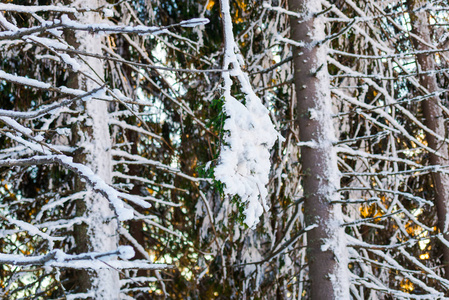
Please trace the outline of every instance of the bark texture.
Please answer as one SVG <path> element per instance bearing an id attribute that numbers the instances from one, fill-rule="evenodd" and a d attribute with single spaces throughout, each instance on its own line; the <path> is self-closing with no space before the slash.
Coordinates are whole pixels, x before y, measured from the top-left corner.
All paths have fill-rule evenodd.
<path id="1" fill-rule="evenodd" d="M 446 131 L 441 103 L 441 99 L 436 96 L 428 99 L 422 102 L 423 115 L 425 119 L 424 124 L 438 136 L 427 134 L 426 139 L 429 147 L 436 151 L 429 154 L 429 161 L 431 165 L 442 166 L 449 165 L 448 154 L 448 142 L 444 140 L 446 136 Z M 432 175 L 435 191 L 435 202 L 437 210 L 439 231 L 443 234 L 445 239 L 449 242 L 449 235 L 448 231 L 449 223 L 448 217 L 449 207 L 449 175 L 439 172 L 433 172 Z M 428 45 L 432 45 L 428 16 L 426 11 L 411 13 L 412 32 L 418 37 L 412 39 L 416 50 L 421 51 L 432 50 Z M 434 54 L 427 54 L 423 53 L 416 56 L 418 72 L 423 72 L 435 70 L 436 66 Z M 419 84 L 427 90 L 421 91 L 425 94 L 437 92 L 439 89 L 435 74 L 423 74 L 419 76 Z M 449 248 L 442 244 L 443 254 L 443 262 L 445 273 L 445 278 L 449 279 Z M 428 1 L 416 0 L 409 0 L 409 8 L 414 11 L 426 5 Z"/>
<path id="2" fill-rule="evenodd" d="M 322 10 L 320 2 L 312 0 L 289 0 L 289 10 L 299 12 L 300 18 L 291 17 L 291 39 L 298 43 L 294 50 L 294 80 L 296 92 L 297 122 L 300 140 L 307 144 L 301 148 L 301 162 L 303 170 L 304 208 L 306 225 L 311 229 L 307 235 L 307 252 L 309 267 L 309 276 L 311 283 L 311 299 L 349 299 L 349 284 L 347 264 L 348 259 L 345 244 L 345 233 L 341 226 L 342 222 L 341 206 L 332 204 L 332 200 L 339 199 L 339 177 L 336 153 L 333 144 L 335 137 L 331 113 L 331 101 L 329 89 L 330 85 L 326 59 L 327 54 L 325 45 L 318 42 L 325 38 L 324 23 L 314 15 Z"/>

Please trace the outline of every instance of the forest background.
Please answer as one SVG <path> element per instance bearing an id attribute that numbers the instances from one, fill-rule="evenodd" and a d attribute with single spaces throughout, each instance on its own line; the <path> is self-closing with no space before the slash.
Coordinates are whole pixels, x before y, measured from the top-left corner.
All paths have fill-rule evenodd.
<path id="1" fill-rule="evenodd" d="M 447 2 L 438 0 L 375 1 L 361 0 L 218 1 L 100 0 L 15 0 L 0 2 L 0 252 L 0 298 L 7 299 L 435 299 L 449 297 L 449 268 L 448 83 L 449 19 Z"/>

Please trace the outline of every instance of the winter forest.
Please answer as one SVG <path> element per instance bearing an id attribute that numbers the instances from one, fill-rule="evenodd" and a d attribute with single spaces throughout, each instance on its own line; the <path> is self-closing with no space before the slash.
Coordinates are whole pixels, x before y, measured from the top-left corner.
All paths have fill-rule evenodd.
<path id="1" fill-rule="evenodd" d="M 448 299 L 449 290 L 449 3 L 443 0 L 1 0 L 0 13 L 0 299 L 347 299 Z"/>

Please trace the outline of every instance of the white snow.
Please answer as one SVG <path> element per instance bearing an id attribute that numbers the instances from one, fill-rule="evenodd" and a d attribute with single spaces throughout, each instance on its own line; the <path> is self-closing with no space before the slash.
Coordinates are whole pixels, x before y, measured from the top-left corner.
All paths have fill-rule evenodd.
<path id="1" fill-rule="evenodd" d="M 72 165 L 75 172 L 84 174 L 83 177 L 96 192 L 88 191 L 84 199 L 86 206 L 86 210 L 83 216 L 88 220 L 87 226 L 88 247 L 95 252 L 107 252 L 117 250 L 119 239 L 118 231 L 119 221 L 126 220 L 133 218 L 133 209 L 125 208 L 125 204 L 119 197 L 119 192 L 110 186 L 112 182 L 112 156 L 110 151 L 112 147 L 108 121 L 108 102 L 99 100 L 96 98 L 104 98 L 105 89 L 99 89 L 96 94 L 83 97 L 84 107 L 79 105 L 78 109 L 85 117 L 85 126 L 91 127 L 79 131 L 77 146 L 82 148 L 85 155 L 83 164 Z M 102 18 L 101 13 L 90 11 L 76 14 L 76 21 L 72 20 L 66 15 L 61 15 L 61 25 L 74 29 L 76 42 L 81 46 L 76 50 L 101 55 L 104 39 L 101 35 L 102 28 L 111 29 L 107 19 Z M 73 65 L 83 73 L 78 75 L 78 88 L 85 91 L 92 91 L 100 88 L 101 83 L 105 80 L 104 61 L 93 57 L 85 57 L 78 60 L 79 66 Z M 119 275 L 117 271 L 106 266 L 107 269 L 97 271 L 95 276 L 91 278 L 92 288 L 98 299 L 116 299 L 120 293 Z M 97 9 L 102 6 L 107 7 L 108 3 L 104 0 L 75 0 L 72 5 L 77 8 Z M 105 267 L 105 263 L 98 261 L 92 262 L 86 262 L 86 265 L 94 266 L 101 269 Z M 83 263 L 73 261 L 73 267 L 82 267 Z M 110 265 L 117 264 L 117 260 L 113 259 L 106 262 Z M 73 66 L 71 61 L 65 61 Z M 100 33 L 92 35 L 96 31 Z M 114 214 L 119 219 L 114 218 Z"/>
<path id="2" fill-rule="evenodd" d="M 16 12 L 33 13 L 45 11 L 63 12 L 66 13 L 76 13 L 76 9 L 71 7 L 64 6 L 46 5 L 32 5 L 26 6 L 11 4 L 0 3 L 0 11 L 12 11 Z"/>
<path id="3" fill-rule="evenodd" d="M 105 17 L 107 18 L 112 17 L 114 16 L 114 12 L 113 10 L 108 8 L 104 8 L 103 11 Z"/>
<path id="4" fill-rule="evenodd" d="M 103 23 L 88 23 L 90 22 L 83 23 L 72 20 L 66 15 L 61 15 L 61 27 L 65 27 L 79 31 L 86 31 L 93 32 L 101 34 L 106 33 L 133 33 L 141 35 L 146 35 L 148 34 L 157 35 L 169 32 L 167 29 L 154 26 L 146 26 L 142 25 L 132 26 L 124 26 L 112 25 L 105 22 Z M 201 20 L 198 25 L 202 24 Z M 190 25 L 190 22 L 185 24 Z"/>
<path id="5" fill-rule="evenodd" d="M 336 138 L 332 116 L 332 103 L 330 95 L 330 82 L 327 67 L 320 67 L 327 64 L 327 46 L 323 45 L 319 46 L 318 42 L 324 40 L 325 36 L 325 25 L 321 17 L 314 19 L 313 29 L 310 34 L 314 41 L 309 45 L 315 45 L 316 49 L 316 59 L 315 63 L 316 75 L 316 86 L 314 88 L 317 92 L 313 97 L 316 99 L 314 108 L 308 111 L 310 119 L 317 120 L 322 128 L 311 140 L 305 142 L 312 142 L 323 154 L 324 160 L 319 163 L 325 166 L 326 172 L 321 180 L 327 183 L 320 186 L 317 192 L 322 195 L 329 201 L 339 201 L 341 196 L 338 191 L 340 187 L 340 174 L 337 161 L 337 150 L 334 146 Z M 325 222 L 319 221 L 320 230 L 325 230 L 329 238 L 323 241 L 322 251 L 331 250 L 334 255 L 338 260 L 335 269 L 328 275 L 333 285 L 334 299 L 349 299 L 350 295 L 349 270 L 348 269 L 349 257 L 346 246 L 346 236 L 343 226 L 343 216 L 340 204 L 333 204 L 329 213 L 329 219 Z M 310 0 L 307 4 L 308 11 L 304 12 L 305 18 L 313 15 L 321 11 L 321 3 Z"/>
<path id="6" fill-rule="evenodd" d="M 209 19 L 205 18 L 194 18 L 184 21 L 182 21 L 178 24 L 182 27 L 194 27 L 202 25 L 205 25 L 209 23 Z"/>
<path id="7" fill-rule="evenodd" d="M 5 123 L 11 128 L 22 134 L 24 134 L 28 136 L 31 136 L 32 134 L 32 130 L 23 126 L 14 120 L 10 118 L 5 116 L 6 117 L 0 117 L 0 121 L 4 122 Z"/>
<path id="8" fill-rule="evenodd" d="M 225 40 L 224 69 L 228 69 L 232 66 L 231 72 L 222 72 L 224 84 L 224 107 L 227 117 L 223 129 L 227 131 L 224 141 L 224 145 L 221 150 L 219 163 L 215 169 L 215 177 L 225 185 L 225 193 L 231 195 L 238 195 L 246 207 L 245 212 L 245 223 L 252 228 L 259 222 L 259 218 L 264 210 L 268 210 L 266 199 L 268 193 L 266 187 L 271 166 L 270 159 L 270 150 L 279 136 L 270 119 L 268 111 L 258 96 L 253 92 L 248 76 L 241 70 L 242 57 L 236 53 L 238 49 L 232 30 L 229 2 L 226 0 L 222 2 L 222 13 L 224 22 Z M 237 79 L 245 96 L 245 105 L 231 95 L 232 80 L 231 75 Z"/>
<path id="9" fill-rule="evenodd" d="M 61 54 L 59 54 L 59 56 L 64 62 L 65 63 L 71 66 L 72 70 L 75 72 L 77 72 L 81 67 L 77 60 L 71 57 L 67 54 L 63 53 Z"/>
<path id="10" fill-rule="evenodd" d="M 133 258 L 135 255 L 135 253 L 133 247 L 129 246 L 120 246 L 118 249 L 119 253 L 119 257 L 124 260 L 128 260 Z"/>
<path id="11" fill-rule="evenodd" d="M 7 73 L 2 70 L 0 70 L 0 79 L 3 79 L 10 82 L 17 83 L 28 86 L 33 87 L 44 89 L 49 89 L 51 86 L 51 84 L 42 82 L 37 80 L 28 78 L 26 77 L 14 75 Z"/>

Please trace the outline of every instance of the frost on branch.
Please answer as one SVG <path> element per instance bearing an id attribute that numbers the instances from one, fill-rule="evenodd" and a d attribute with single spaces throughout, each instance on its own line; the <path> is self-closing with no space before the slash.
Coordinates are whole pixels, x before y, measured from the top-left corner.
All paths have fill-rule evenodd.
<path id="1" fill-rule="evenodd" d="M 269 209 L 266 203 L 267 191 L 266 187 L 270 170 L 270 150 L 279 136 L 270 119 L 268 110 L 262 103 L 260 98 L 254 93 L 247 76 L 240 68 L 240 57 L 235 53 L 238 49 L 234 39 L 228 0 L 221 2 L 222 9 L 225 44 L 224 69 L 231 71 L 223 72 L 224 88 L 224 109 L 228 117 L 225 122 L 224 129 L 227 133 L 224 139 L 224 145 L 221 150 L 219 163 L 215 170 L 215 177 L 225 184 L 225 193 L 233 196 L 237 195 L 247 206 L 244 212 L 245 216 L 245 222 L 249 227 L 253 227 L 257 224 L 264 209 Z M 244 105 L 231 95 L 232 80 L 231 76 L 236 78 L 245 96 Z"/>

